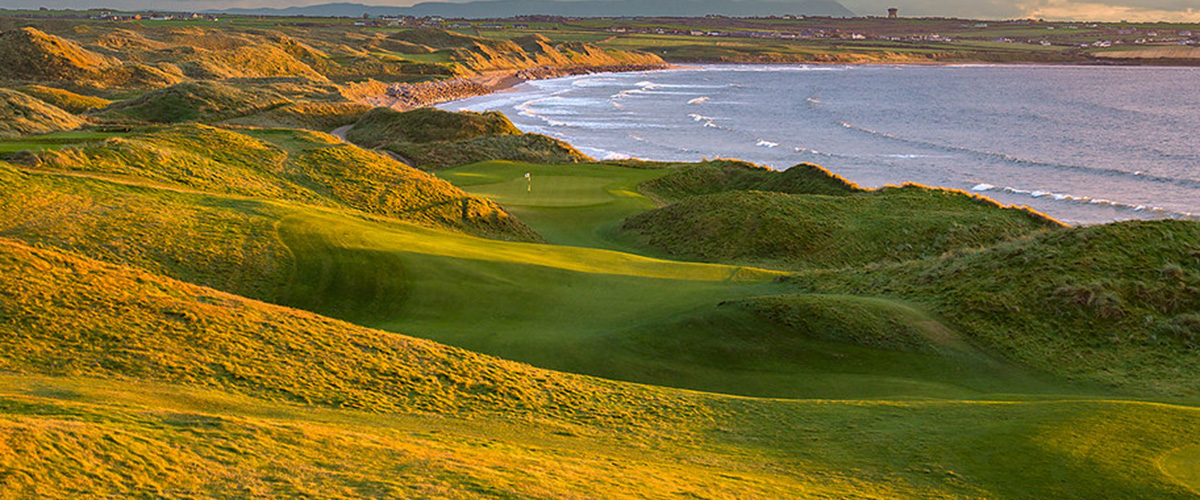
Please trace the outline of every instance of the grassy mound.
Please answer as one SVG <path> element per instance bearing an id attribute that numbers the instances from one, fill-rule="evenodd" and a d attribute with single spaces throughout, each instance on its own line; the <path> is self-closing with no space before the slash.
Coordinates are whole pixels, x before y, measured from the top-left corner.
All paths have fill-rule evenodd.
<path id="1" fill-rule="evenodd" d="M 924 304 L 973 340 L 1017 361 L 1066 377 L 1161 394 L 1195 396 L 1200 330 L 1195 311 L 1200 310 L 1200 223 L 1169 221 L 1129 222 L 1061 230 L 975 252 L 877 269 L 803 274 L 794 279 L 810 289 L 832 293 L 884 294 Z"/>
<path id="2" fill-rule="evenodd" d="M 77 43 L 58 36 L 52 35 L 31 27 L 3 31 L 0 35 L 0 74 L 0 78 L 23 80 L 49 81 L 91 80 L 100 76 L 104 70 L 118 63 L 115 59 L 105 57 L 85 49 Z"/>
<path id="3" fill-rule="evenodd" d="M 464 112 L 456 113 L 427 108 L 398 112 L 384 108 L 377 108 L 369 113 L 347 134 L 347 138 L 356 144 L 383 149 L 396 153 L 420 168 L 435 170 L 453 166 L 491 160 L 505 160 L 534 163 L 555 164 L 576 163 L 589 160 L 586 156 L 561 141 L 534 134 L 524 134 L 503 115 L 497 112 L 478 113 Z"/>
<path id="4" fill-rule="evenodd" d="M 660 200 L 671 202 L 690 196 L 713 194 L 731 191 L 757 190 L 795 194 L 813 194 L 838 195 L 861 191 L 851 183 L 819 166 L 810 164 L 800 164 L 783 171 L 777 171 L 761 166 L 734 160 L 719 160 L 699 163 L 678 165 L 669 174 L 642 184 L 640 190 Z"/>
<path id="5" fill-rule="evenodd" d="M 308 313 L 265 304 L 136 271 L 0 240 L 0 279 L 6 292 L 0 303 L 6 312 L 0 368 L 11 373 L 83 376 L 167 381 L 227 389 L 273 400 L 376 411 L 492 412 L 584 415 L 601 420 L 634 418 L 638 393 L 576 376 L 558 375 L 413 338 L 357 327 Z"/>
<path id="6" fill-rule="evenodd" d="M 385 148 L 409 160 L 415 165 L 427 170 L 438 170 L 455 166 L 495 160 L 501 160 L 555 165 L 572 164 L 591 161 L 591 159 L 568 144 L 559 140 L 536 134 L 523 134 L 519 135 L 501 135 L 477 138 L 458 142 L 393 144 Z"/>
<path id="7" fill-rule="evenodd" d="M 417 143 L 459 141 L 495 135 L 518 135 L 522 133 L 500 112 L 475 113 L 467 112 L 454 113 L 431 108 L 423 108 L 405 112 L 399 112 L 385 108 L 376 108 L 359 121 L 348 135 L 349 139 L 356 143 L 371 147 L 381 147 L 394 142 L 404 142 Z"/>
<path id="8" fill-rule="evenodd" d="M 681 258 L 717 262 L 733 262 L 792 268 L 837 267 L 935 257 L 949 251 L 990 245 L 1061 225 L 1025 210 L 1002 208 L 991 202 L 959 192 L 909 186 L 847 196 L 801 195 L 755 191 L 738 191 L 687 198 L 668 206 L 629 218 L 622 227 L 645 244 Z"/>
<path id="9" fill-rule="evenodd" d="M 354 124 L 373 108 L 367 105 L 352 103 L 295 103 L 281 106 L 258 114 L 231 119 L 223 122 L 229 124 L 276 128 L 289 128 L 328 131 L 346 125 Z"/>
<path id="10" fill-rule="evenodd" d="M 71 113 L 82 113 L 90 110 L 103 108 L 111 104 L 110 100 L 92 96 L 83 95 L 61 89 L 37 85 L 31 85 L 19 88 L 21 92 L 46 102 Z"/>
<path id="11" fill-rule="evenodd" d="M 84 124 L 83 120 L 61 109 L 23 93 L 0 88 L 0 138 L 9 138 L 67 130 L 72 130 L 78 128 Z"/>
<path id="12" fill-rule="evenodd" d="M 57 248 L 109 262 L 127 265 L 238 294 L 268 300 L 277 298 L 289 280 L 294 261 L 289 249 L 278 240 L 275 227 L 279 213 L 268 204 L 226 199 L 169 189 L 154 189 L 152 183 L 119 178 L 114 182 L 71 176 L 26 173 L 0 162 L 0 237 L 19 239 L 28 243 Z"/>
<path id="13" fill-rule="evenodd" d="M 193 121 L 219 121 L 258 113 L 289 104 L 289 100 L 272 92 L 257 90 L 250 90 L 215 82 L 180 83 L 167 88 L 149 92 L 135 99 L 114 104 L 103 111 L 102 116 L 160 123 L 175 123 Z"/>
<path id="14" fill-rule="evenodd" d="M 798 334 L 808 338 L 857 344 L 891 350 L 921 352 L 942 352 L 961 345 L 949 329 L 925 313 L 905 304 L 874 298 L 812 294 L 794 294 L 751 298 L 736 302 L 736 306 L 748 309 L 771 322 L 787 326 Z"/>
<path id="15" fill-rule="evenodd" d="M 445 227 L 493 237 L 527 240 L 538 238 L 528 228 L 493 203 L 466 194 L 446 182 L 388 158 L 338 141 L 327 134 L 287 130 L 253 130 L 241 133 L 200 125 L 182 125 L 73 148 L 40 152 L 30 160 L 37 168 L 129 177 L 198 191 L 280 199 L 338 208 L 347 208 L 435 227 Z"/>

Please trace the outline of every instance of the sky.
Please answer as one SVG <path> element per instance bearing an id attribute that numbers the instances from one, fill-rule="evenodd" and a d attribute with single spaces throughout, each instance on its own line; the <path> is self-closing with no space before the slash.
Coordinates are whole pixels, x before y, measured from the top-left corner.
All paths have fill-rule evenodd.
<path id="1" fill-rule="evenodd" d="M 883 15 L 889 7 L 898 7 L 902 16 L 935 16 L 983 19 L 1042 18 L 1049 20 L 1141 21 L 1200 22 L 1200 0 L 866 0 L 840 0 L 843 5 L 860 15 Z M 282 7 L 341 2 L 402 6 L 410 5 L 421 0 L 0 0 L 0 8 L 77 8 L 104 7 L 129 10 L 136 9 L 156 9 L 178 11 L 197 11 L 211 9 L 246 7 Z M 784 4 L 788 0 L 777 0 Z"/>

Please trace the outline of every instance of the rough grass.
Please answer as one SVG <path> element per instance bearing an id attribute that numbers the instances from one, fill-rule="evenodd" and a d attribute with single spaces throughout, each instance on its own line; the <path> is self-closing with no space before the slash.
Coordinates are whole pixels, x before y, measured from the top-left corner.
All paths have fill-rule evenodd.
<path id="1" fill-rule="evenodd" d="M 360 120 L 346 136 L 350 141 L 368 147 L 381 148 L 398 154 L 418 167 L 427 170 L 438 170 L 455 166 L 491 160 L 503 160 L 533 163 L 556 164 L 578 163 L 590 159 L 562 141 L 535 134 L 524 134 L 500 113 L 447 112 L 431 108 L 423 108 L 405 112 L 398 112 L 384 108 L 377 108 Z"/>
<path id="2" fill-rule="evenodd" d="M 757 191 L 733 191 L 685 198 L 671 205 L 629 218 L 622 227 L 646 245 L 684 259 L 793 268 L 838 267 L 936 257 L 950 251 L 987 246 L 1040 231 L 1062 227 L 1057 223 L 1023 209 L 1004 208 L 964 193 L 913 186 L 861 193 L 852 196 L 802 195 Z"/>
<path id="3" fill-rule="evenodd" d="M 224 122 L 228 124 L 275 128 L 307 129 L 325 132 L 357 122 L 372 108 L 366 105 L 354 103 L 295 103 L 281 106 L 258 114 L 231 119 Z"/>
<path id="4" fill-rule="evenodd" d="M 745 308 L 772 322 L 784 325 L 807 337 L 837 342 L 845 342 L 891 350 L 936 353 L 964 346 L 948 328 L 926 313 L 905 304 L 874 298 L 812 294 L 794 294 L 751 298 L 736 302 L 736 306 Z"/>
<path id="5" fill-rule="evenodd" d="M 221 388 L 274 400 L 374 411 L 419 411 L 453 414 L 461 412 L 575 414 L 581 419 L 635 421 L 637 393 L 614 384 L 575 376 L 558 375 L 413 338 L 362 328 L 303 312 L 269 305 L 140 272 L 6 241 L 0 242 L 0 278 L 4 284 L 4 355 L 0 362 L 6 372 L 169 381 L 188 385 Z M 681 400 L 679 419 L 692 410 Z"/>
<path id="6" fill-rule="evenodd" d="M 246 89 L 215 82 L 180 83 L 164 89 L 152 91 L 132 100 L 115 103 L 103 111 L 102 116 L 158 123 L 175 123 L 197 121 L 212 122 L 256 114 L 289 104 L 289 100 L 272 92 L 252 89 Z"/>
<path id="7" fill-rule="evenodd" d="M 498 160 L 529 163 L 564 165 L 593 161 L 593 160 L 563 141 L 538 134 L 523 134 L 519 135 L 498 135 L 453 142 L 413 143 L 389 143 L 384 149 L 394 152 L 411 161 L 417 167 L 432 171 L 480 162 Z"/>
<path id="8" fill-rule="evenodd" d="M 794 280 L 811 290 L 899 297 L 923 304 L 946 319 L 975 342 L 1014 360 L 1064 377 L 1095 382 L 1145 393 L 1193 397 L 1197 394 L 1195 385 L 1197 354 L 1195 310 L 1200 309 L 1200 223 L 1165 220 L 1121 223 L 1060 230 L 986 249 L 921 262 L 833 273 L 814 272 L 798 275 Z"/>
<path id="9" fill-rule="evenodd" d="M 399 112 L 385 108 L 378 108 L 373 110 L 360 120 L 348 134 L 348 139 L 356 143 L 371 147 L 381 147 L 393 142 L 405 142 L 418 143 L 459 141 L 497 135 L 518 135 L 522 133 L 500 112 L 475 113 L 469 112 L 449 112 L 431 108 L 424 108 L 403 112 Z"/>
<path id="10" fill-rule="evenodd" d="M 134 177 L 186 189 L 235 195 L 283 199 L 324 206 L 347 208 L 435 227 L 447 227 L 487 236 L 528 240 L 538 238 L 529 229 L 493 203 L 475 198 L 432 176 L 391 159 L 336 140 L 327 134 L 292 130 L 248 130 L 243 133 L 195 124 L 164 128 L 86 146 L 39 152 L 30 162 L 35 168 Z"/>
<path id="11" fill-rule="evenodd" d="M 32 27 L 27 27 L 0 32 L 0 66 L 4 79 L 43 80 L 55 81 L 62 80 L 84 80 L 97 78 L 103 70 L 116 64 L 115 59 L 102 56 L 84 48 L 77 43 L 58 36 L 49 34 Z"/>
<path id="12" fill-rule="evenodd" d="M 478 37 L 433 28 L 419 28 L 399 32 L 389 37 L 394 40 L 437 49 L 437 55 L 475 71 L 500 70 L 513 70 L 547 66 L 566 67 L 629 65 L 652 65 L 663 64 L 662 59 L 652 53 L 637 52 L 602 48 L 595 45 L 577 42 L 555 43 L 538 34 L 517 37 L 512 40 Z"/>
<path id="13" fill-rule="evenodd" d="M 22 86 L 17 90 L 71 113 L 83 113 L 90 110 L 103 108 L 111 104 L 110 100 L 98 97 L 83 95 L 62 89 L 37 85 Z"/>
<path id="14" fill-rule="evenodd" d="M 15 238 L 34 244 L 62 249 L 109 262 L 127 265 L 247 296 L 268 299 L 276 297 L 289 280 L 294 258 L 277 237 L 271 206 L 212 198 L 201 195 L 64 176 L 24 173 L 0 162 L 0 237 Z"/>
<path id="15" fill-rule="evenodd" d="M 800 164 L 783 171 L 778 171 L 745 162 L 729 160 L 719 160 L 689 164 L 674 165 L 671 173 L 640 185 L 642 191 L 664 202 L 673 202 L 689 196 L 715 194 L 730 191 L 754 190 L 798 194 L 842 195 L 861 191 L 855 185 L 817 165 Z"/>
<path id="16" fill-rule="evenodd" d="M 7 89 L 0 88 L 0 138 L 10 138 L 68 130 L 76 129 L 85 124 L 83 120 L 57 107 L 23 93 Z"/>

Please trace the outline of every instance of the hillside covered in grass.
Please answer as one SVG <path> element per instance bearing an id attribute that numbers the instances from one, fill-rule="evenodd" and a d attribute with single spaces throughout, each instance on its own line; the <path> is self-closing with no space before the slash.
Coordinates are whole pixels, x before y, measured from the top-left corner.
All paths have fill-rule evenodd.
<path id="1" fill-rule="evenodd" d="M 1060 376 L 1188 398 L 1196 395 L 1195 372 L 1200 306 L 1200 224 L 1170 220 L 1129 222 L 1060 230 L 974 252 L 868 270 L 803 273 L 792 279 L 807 290 L 904 298 L 921 303 L 946 318 L 973 341 L 1007 357 Z"/>
<path id="2" fill-rule="evenodd" d="M 85 123 L 80 118 L 52 105 L 23 93 L 7 89 L 0 88 L 0 138 L 11 138 L 59 131 L 72 130 L 80 127 Z"/>
<path id="3" fill-rule="evenodd" d="M 409 44 L 414 47 L 429 47 L 434 55 L 441 55 L 447 59 L 477 71 L 496 70 L 510 70 L 543 67 L 597 67 L 627 65 L 655 65 L 663 62 L 658 56 L 644 52 L 633 52 L 605 49 L 589 44 L 578 42 L 556 43 L 540 34 L 531 34 L 508 40 L 472 36 L 433 28 L 419 28 L 393 34 L 390 39 Z"/>
<path id="4" fill-rule="evenodd" d="M 895 262 L 934 257 L 947 252 L 988 246 L 1043 230 L 1061 227 L 1058 223 L 1022 209 L 1006 209 L 968 194 L 915 186 L 833 195 L 734 190 L 722 193 L 686 197 L 670 205 L 629 218 L 621 227 L 646 244 L 678 258 L 716 262 L 733 262 L 793 268 L 847 267 L 877 262 Z M 663 176 L 656 183 L 671 179 Z M 817 190 L 829 190 L 823 184 Z M 787 174 L 773 174 L 781 179 Z"/>
<path id="5" fill-rule="evenodd" d="M 457 113 L 425 108 L 402 112 L 377 107 L 355 124 L 346 137 L 354 143 L 369 147 L 380 148 L 401 156 L 420 168 L 434 170 L 491 160 L 502 160 L 546 164 L 561 164 L 578 163 L 590 159 L 566 143 L 542 135 L 522 133 L 507 118 L 498 112 L 480 113 Z"/>
<path id="6" fill-rule="evenodd" d="M 691 196 L 723 193 L 733 191 L 761 191 L 794 194 L 844 195 L 863 191 L 857 186 L 817 165 L 800 164 L 781 171 L 737 160 L 716 160 L 689 164 L 672 165 L 670 173 L 638 185 L 638 189 L 664 203 L 673 202 Z"/>
<path id="7" fill-rule="evenodd" d="M 491 202 L 467 195 L 445 182 L 389 158 L 344 143 L 326 134 L 289 130 L 248 130 L 244 133 L 200 125 L 181 125 L 69 148 L 43 151 L 24 160 L 36 169 L 128 177 L 206 192 L 281 199 L 324 206 L 347 208 L 436 227 L 447 227 L 500 237 L 523 239 L 537 238 L 528 229 Z"/>
<path id="8" fill-rule="evenodd" d="M 7 374 L 0 378 L 1 435 L 8 443 L 0 458 L 16 475 L 7 481 L 8 496 L 55 495 L 86 486 L 84 497 L 133 494 L 148 487 L 167 497 L 224 498 L 305 494 L 347 499 L 368 492 L 393 495 L 511 495 L 547 499 L 570 493 L 601 499 L 700 493 L 721 498 L 773 497 L 954 498 L 1091 498 L 1111 494 L 1123 497 L 1188 498 L 1187 477 L 1196 416 L 1186 407 L 1133 403 L 1037 400 L 1000 404 L 926 401 L 886 402 L 790 401 L 731 398 L 617 383 L 541 370 L 403 336 L 363 328 L 73 256 L 0 241 L 2 364 Z M 110 470 L 86 467 L 91 460 L 121 465 Z M 996 450 L 982 458 L 978 449 Z"/>

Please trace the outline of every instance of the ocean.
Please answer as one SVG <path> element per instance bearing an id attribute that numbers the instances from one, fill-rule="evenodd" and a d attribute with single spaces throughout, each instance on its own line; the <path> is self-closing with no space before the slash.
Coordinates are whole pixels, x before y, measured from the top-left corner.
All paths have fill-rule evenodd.
<path id="1" fill-rule="evenodd" d="M 736 158 L 780 169 L 801 163 L 816 163 L 864 187 L 911 183 L 965 190 L 1008 204 L 1028 206 L 1072 225 L 1147 218 L 1200 218 L 1200 68 L 991 65 L 943 66 L 895 66 L 713 65 L 648 72 L 587 75 L 525 83 L 508 91 L 444 104 L 442 110 L 501 110 L 522 130 L 560 138 L 597 159 L 636 158 L 667 161 Z"/>

